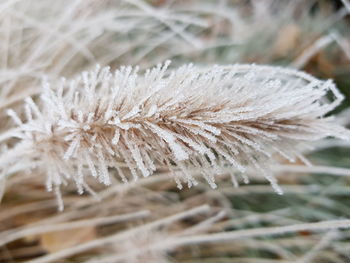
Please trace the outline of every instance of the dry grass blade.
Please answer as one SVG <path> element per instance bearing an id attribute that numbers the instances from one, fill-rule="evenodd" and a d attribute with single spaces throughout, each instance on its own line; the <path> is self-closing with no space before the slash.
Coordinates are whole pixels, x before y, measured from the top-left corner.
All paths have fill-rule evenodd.
<path id="1" fill-rule="evenodd" d="M 24 229 L 16 230 L 11 230 L 4 232 L 0 233 L 0 246 L 2 246 L 17 239 L 24 238 L 22 237 L 28 236 L 35 235 L 43 233 L 59 231 L 89 226 L 94 226 L 108 224 L 116 223 L 125 221 L 138 219 L 147 217 L 150 214 L 149 211 L 138 211 L 138 212 L 121 215 L 91 219 L 82 220 L 57 224 L 50 224 L 46 226 L 42 226 L 26 227 Z"/>

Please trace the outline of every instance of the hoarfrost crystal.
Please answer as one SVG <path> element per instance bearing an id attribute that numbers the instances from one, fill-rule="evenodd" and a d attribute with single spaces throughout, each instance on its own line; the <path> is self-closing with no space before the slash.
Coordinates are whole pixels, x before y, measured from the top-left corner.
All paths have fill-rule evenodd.
<path id="1" fill-rule="evenodd" d="M 247 167 L 253 168 L 270 182 L 277 192 L 281 193 L 276 180 L 269 171 L 269 163 L 278 161 L 280 156 L 292 161 L 302 157 L 299 151 L 310 142 L 330 136 L 348 139 L 348 131 L 332 122 L 331 118 L 323 116 L 338 106 L 342 98 L 332 82 L 318 80 L 302 72 L 274 67 L 250 65 L 215 66 L 210 68 L 202 68 L 191 65 L 186 65 L 174 70 L 169 70 L 167 62 L 140 74 L 137 68 L 123 67 L 113 73 L 107 68 L 85 72 L 75 79 L 55 84 L 44 83 L 41 101 L 37 104 L 30 98 L 26 99 L 25 112 L 26 120 L 22 121 L 12 110 L 8 112 L 21 130 L 20 139 L 28 148 L 15 158 L 29 158 L 37 163 L 37 167 L 47 174 L 47 186 L 50 191 L 73 180 L 81 194 L 88 187 L 84 180 L 89 175 L 108 186 L 111 182 L 111 170 L 119 175 L 123 182 L 129 181 L 128 174 L 135 180 L 140 176 L 149 176 L 159 168 L 170 170 L 180 189 L 185 182 L 188 186 L 197 184 L 192 172 L 197 168 L 212 187 L 216 187 L 215 175 L 230 171 L 233 183 L 239 185 L 235 175 L 240 174 L 246 184 L 249 180 L 245 173 Z M 130 172 L 125 171 L 125 166 Z"/>

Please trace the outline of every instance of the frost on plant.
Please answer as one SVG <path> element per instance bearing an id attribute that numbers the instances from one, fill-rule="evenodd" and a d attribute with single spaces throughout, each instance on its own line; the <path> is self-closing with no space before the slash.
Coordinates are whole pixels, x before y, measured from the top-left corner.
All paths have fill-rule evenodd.
<path id="1" fill-rule="evenodd" d="M 22 169 L 28 169 L 27 163 L 47 175 L 46 186 L 50 190 L 74 180 L 80 194 L 88 187 L 84 177 L 92 176 L 105 185 L 111 184 L 110 171 L 117 173 L 122 181 L 135 180 L 140 176 L 147 177 L 160 168 L 169 170 L 180 189 L 184 183 L 190 186 L 197 184 L 193 171 L 200 172 L 212 187 L 216 187 L 215 176 L 230 171 L 233 184 L 238 185 L 239 177 L 248 184 L 247 167 L 267 178 L 277 192 L 281 193 L 276 181 L 269 171 L 269 164 L 278 161 L 280 155 L 292 162 L 299 158 L 305 161 L 300 152 L 310 142 L 329 136 L 346 138 L 347 131 L 333 123 L 331 117 L 323 117 L 341 103 L 342 97 L 331 81 L 321 81 L 301 72 L 268 66 L 242 65 L 217 66 L 206 68 L 186 65 L 174 70 L 169 70 L 167 62 L 140 74 L 137 68 L 123 67 L 112 73 L 108 67 L 86 72 L 71 81 L 63 80 L 59 83 L 44 83 L 40 101 L 36 104 L 30 97 L 26 100 L 23 119 L 10 110 L 9 114 L 19 126 L 19 131 L 13 134 L 22 141 L 13 151 L 15 157 L 8 161 L 23 160 Z"/>

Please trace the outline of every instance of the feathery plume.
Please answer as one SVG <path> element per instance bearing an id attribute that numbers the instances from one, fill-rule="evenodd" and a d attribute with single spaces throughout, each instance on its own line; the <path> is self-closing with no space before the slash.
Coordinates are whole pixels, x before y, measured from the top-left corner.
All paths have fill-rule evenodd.
<path id="1" fill-rule="evenodd" d="M 34 164 L 47 175 L 46 185 L 48 190 L 56 189 L 73 179 L 80 193 L 88 188 L 84 178 L 90 175 L 105 185 L 111 184 L 110 171 L 115 171 L 124 182 L 142 176 L 147 177 L 161 167 L 169 169 L 179 188 L 185 183 L 190 187 L 197 184 L 192 171 L 198 168 L 210 185 L 215 188 L 215 176 L 231 170 L 233 183 L 238 186 L 237 174 L 241 176 L 246 184 L 249 180 L 245 173 L 247 167 L 252 167 L 269 181 L 278 193 L 282 193 L 268 167 L 270 163 L 279 161 L 276 155 L 280 155 L 292 162 L 299 158 L 307 162 L 300 153 L 310 142 L 330 136 L 347 139 L 348 131 L 332 122 L 332 118 L 324 116 L 335 108 L 342 101 L 342 96 L 331 81 L 322 81 L 302 72 L 275 67 L 248 65 L 215 66 L 208 68 L 186 65 L 174 70 L 168 70 L 170 61 L 148 70 L 143 74 L 138 74 L 138 68 L 122 67 L 113 73 L 107 68 L 96 67 L 93 71 L 85 72 L 71 81 L 63 80 L 58 84 L 44 83 L 40 103 L 36 103 L 30 98 L 25 99 L 25 122 L 12 111 L 7 112 L 20 127 L 14 135 L 22 140 L 6 159 L 0 157 L 0 168 L 10 161 L 29 158 L 31 162 L 24 162 L 23 169 L 28 169 L 26 163 Z"/>

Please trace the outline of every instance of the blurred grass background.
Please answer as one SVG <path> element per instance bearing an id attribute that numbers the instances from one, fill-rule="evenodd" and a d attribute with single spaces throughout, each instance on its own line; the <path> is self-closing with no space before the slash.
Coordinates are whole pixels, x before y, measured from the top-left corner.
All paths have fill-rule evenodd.
<path id="1" fill-rule="evenodd" d="M 68 76 L 98 63 L 115 67 L 125 64 L 139 64 L 142 69 L 170 58 L 175 66 L 185 63 L 213 64 L 250 63 L 278 65 L 298 68 L 323 79 L 332 78 L 346 98 L 337 113 L 343 114 L 343 124 L 350 125 L 350 112 L 345 110 L 350 107 L 350 16 L 342 1 L 323 0 L 297 1 L 276 1 L 268 0 L 258 1 L 236 0 L 219 1 L 181 0 L 149 0 L 145 1 L 121 1 L 127 6 L 121 12 L 128 11 L 145 13 L 145 21 L 132 20 L 132 15 L 120 19 L 121 27 L 136 23 L 128 29 L 110 33 L 108 27 L 102 35 L 111 35 L 89 47 L 96 58 L 90 62 L 85 59 L 77 59 L 68 67 L 56 72 L 51 64 L 42 71 Z M 223 208 L 227 215 L 206 228 L 204 232 L 230 231 L 260 227 L 278 226 L 304 222 L 350 218 L 350 181 L 348 176 L 340 176 L 306 171 L 302 173 L 285 172 L 278 177 L 280 184 L 285 191 L 283 196 L 276 195 L 269 184 L 257 179 L 237 189 L 233 188 L 228 179 L 222 179 L 217 190 L 212 190 L 204 183 L 193 189 L 178 190 L 173 182 L 156 181 L 147 185 L 116 192 L 101 203 L 90 201 L 89 197 L 76 195 L 73 189 L 65 189 L 65 211 L 57 216 L 54 198 L 46 191 L 36 176 L 13 176 L 8 182 L 0 213 L 0 229 L 3 238 L 8 230 L 16 230 L 52 222 L 66 223 L 74 220 L 107 216 L 146 209 L 153 213 L 149 221 L 140 219 L 135 222 L 88 227 L 72 230 L 26 235 L 0 248 L 0 262 L 21 262 L 47 255 L 127 229 L 145 224 L 153 220 L 203 204 L 210 204 L 213 208 L 212 215 Z M 294 234 L 284 234 L 277 237 L 252 238 L 220 244 L 209 244 L 175 249 L 160 256 L 149 254 L 121 262 L 164 262 L 168 261 L 192 263 L 261 262 L 287 262 L 314 263 L 350 262 L 350 232 L 344 230 L 325 233 L 314 233 L 310 231 L 301 231 Z M 148 233 L 152 237 L 136 236 L 136 240 L 102 247 L 75 254 L 58 262 L 100 262 L 100 257 L 131 250 L 149 243 L 166 239 L 201 221 L 200 216 L 175 223 L 165 230 Z M 327 143 L 306 155 L 317 166 L 350 168 L 350 145 Z M 179 22 L 172 25 L 182 29 L 182 34 L 173 34 L 169 26 L 158 22 L 156 12 L 165 16 L 178 15 L 185 21 L 191 20 L 207 26 L 199 26 L 195 23 Z M 103 10 L 119 11 L 117 1 L 89 1 L 91 13 Z M 168 39 L 161 38 L 169 33 Z M 56 57 L 51 63 L 58 62 Z"/>

